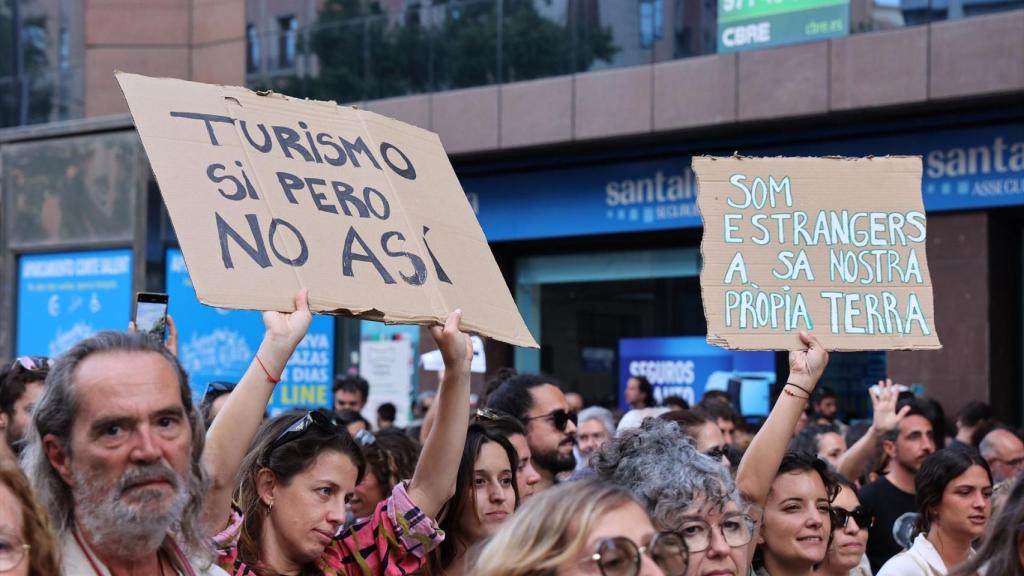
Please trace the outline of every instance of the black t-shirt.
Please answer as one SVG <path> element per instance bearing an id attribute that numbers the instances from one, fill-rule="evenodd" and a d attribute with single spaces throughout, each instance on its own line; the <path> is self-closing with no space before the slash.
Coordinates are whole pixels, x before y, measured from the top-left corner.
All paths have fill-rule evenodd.
<path id="1" fill-rule="evenodd" d="M 870 528 L 866 552 L 871 564 L 872 572 L 877 573 L 886 561 L 903 550 L 895 540 L 892 533 L 893 525 L 898 518 L 908 512 L 917 512 L 915 495 L 902 491 L 883 476 L 877 480 L 863 487 L 860 491 L 861 504 L 875 513 L 875 524 Z"/>

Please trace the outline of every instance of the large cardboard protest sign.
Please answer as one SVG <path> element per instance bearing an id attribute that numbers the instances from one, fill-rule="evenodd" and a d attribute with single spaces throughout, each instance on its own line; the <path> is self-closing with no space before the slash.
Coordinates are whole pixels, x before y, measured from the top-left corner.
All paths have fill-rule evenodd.
<path id="1" fill-rule="evenodd" d="M 796 334 L 802 329 L 813 332 L 827 349 L 836 350 L 940 349 L 934 322 L 932 287 L 925 253 L 926 221 L 920 188 L 922 165 L 920 157 L 838 158 L 792 158 L 702 157 L 692 160 L 699 186 L 698 205 L 704 222 L 702 288 L 709 343 L 731 349 L 776 350 L 804 348 Z"/>
<path id="2" fill-rule="evenodd" d="M 514 344 L 537 347 L 518 311 L 437 135 L 383 116 L 328 102 L 310 101 L 230 87 L 117 73 L 117 79 L 124 93 L 174 225 L 199 300 L 221 308 L 292 310 L 295 291 L 309 287 L 311 308 L 316 312 L 348 315 L 385 322 L 431 324 L 442 322 L 450 309 L 463 309 L 462 329 Z"/>

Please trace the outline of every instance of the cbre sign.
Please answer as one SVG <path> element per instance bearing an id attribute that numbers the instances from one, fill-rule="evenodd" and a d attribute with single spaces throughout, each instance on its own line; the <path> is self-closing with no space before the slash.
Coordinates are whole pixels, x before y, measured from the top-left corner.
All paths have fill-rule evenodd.
<path id="1" fill-rule="evenodd" d="M 849 28 L 849 0 L 718 0 L 718 53 L 725 53 L 812 41 L 847 35 Z"/>

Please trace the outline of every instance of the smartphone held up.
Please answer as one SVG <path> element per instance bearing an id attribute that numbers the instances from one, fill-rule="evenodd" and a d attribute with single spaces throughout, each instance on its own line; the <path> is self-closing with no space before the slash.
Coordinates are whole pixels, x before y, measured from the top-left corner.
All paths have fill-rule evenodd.
<path id="1" fill-rule="evenodd" d="M 152 293 L 140 292 L 136 295 L 135 318 L 135 327 L 137 331 L 145 333 L 162 342 L 167 338 L 167 317 L 168 295 L 163 293 Z"/>

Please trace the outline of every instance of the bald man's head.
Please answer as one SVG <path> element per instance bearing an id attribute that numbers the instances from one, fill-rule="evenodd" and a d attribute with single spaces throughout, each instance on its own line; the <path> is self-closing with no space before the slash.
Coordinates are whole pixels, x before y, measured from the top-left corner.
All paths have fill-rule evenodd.
<path id="1" fill-rule="evenodd" d="M 997 428 L 988 433 L 981 442 L 979 446 L 979 451 L 984 459 L 989 463 L 993 476 L 993 481 L 997 483 L 1014 476 L 1024 467 L 1024 444 L 1018 436 L 1008 429 L 1002 428 Z"/>

